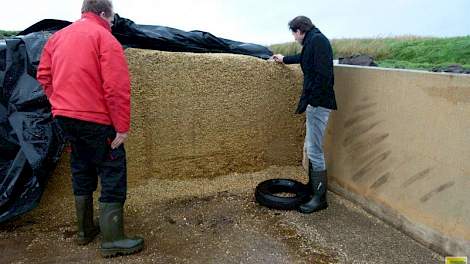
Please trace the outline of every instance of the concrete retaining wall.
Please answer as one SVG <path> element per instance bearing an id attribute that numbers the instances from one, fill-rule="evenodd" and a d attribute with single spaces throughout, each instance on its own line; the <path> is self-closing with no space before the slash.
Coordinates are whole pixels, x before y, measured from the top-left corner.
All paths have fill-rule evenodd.
<path id="1" fill-rule="evenodd" d="M 443 253 L 458 255 L 470 255 L 470 76 L 345 66 L 337 66 L 335 70 L 336 78 L 335 90 L 337 95 L 339 110 L 333 114 L 329 124 L 326 146 L 327 157 L 332 189 L 360 203 L 370 211 L 380 216 L 424 243 Z"/>

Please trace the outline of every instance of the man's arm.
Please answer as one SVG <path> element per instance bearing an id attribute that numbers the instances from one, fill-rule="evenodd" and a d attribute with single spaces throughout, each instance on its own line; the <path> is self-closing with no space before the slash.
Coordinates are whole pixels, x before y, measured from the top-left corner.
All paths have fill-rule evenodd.
<path id="1" fill-rule="evenodd" d="M 291 56 L 285 56 L 281 54 L 276 54 L 271 57 L 274 61 L 275 61 L 279 63 L 290 64 L 299 64 L 300 62 L 301 54 L 299 54 Z"/>
<path id="2" fill-rule="evenodd" d="M 48 41 L 43 49 L 38 68 L 37 73 L 37 79 L 40 84 L 41 84 L 46 95 L 49 99 L 51 96 L 53 91 L 52 82 L 52 78 L 51 69 L 52 61 L 50 51 L 50 41 Z"/>
<path id="3" fill-rule="evenodd" d="M 284 56 L 282 61 L 283 61 L 284 64 L 299 64 L 301 60 L 301 54 L 295 54 L 297 55 L 288 56 Z"/>
<path id="4" fill-rule="evenodd" d="M 103 82 L 104 97 L 108 108 L 113 125 L 117 133 L 116 137 L 111 145 L 114 148 L 118 147 L 127 137 L 127 133 L 130 126 L 130 80 L 127 62 L 122 48 L 118 41 L 111 36 L 107 37 L 103 37 L 100 50 L 100 55 L 101 75 Z"/>

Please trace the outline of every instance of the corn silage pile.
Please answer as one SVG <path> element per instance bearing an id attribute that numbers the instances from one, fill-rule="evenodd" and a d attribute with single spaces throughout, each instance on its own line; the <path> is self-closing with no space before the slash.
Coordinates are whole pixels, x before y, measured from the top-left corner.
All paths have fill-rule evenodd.
<path id="1" fill-rule="evenodd" d="M 130 134 L 126 147 L 128 162 L 128 179 L 130 186 L 142 184 L 149 178 L 180 179 L 198 177 L 212 177 L 233 172 L 246 172 L 259 170 L 271 165 L 299 165 L 302 158 L 302 149 L 304 120 L 303 116 L 293 114 L 301 90 L 302 78 L 300 68 L 281 65 L 248 56 L 225 54 L 211 54 L 177 53 L 132 49 L 126 51 L 132 78 L 132 121 Z M 66 163 L 68 158 L 66 153 L 55 173 L 48 188 L 55 192 L 70 182 L 70 172 Z"/>
<path id="2" fill-rule="evenodd" d="M 132 76 L 132 131 L 127 146 L 129 165 L 129 179 L 150 177 L 171 178 L 208 177 L 226 174 L 233 171 L 242 172 L 258 170 L 270 165 L 287 165 L 300 164 L 303 132 L 303 118 L 293 114 L 301 88 L 302 75 L 297 67 L 286 67 L 252 57 L 228 54 L 210 54 L 176 53 L 131 49 L 126 52 Z"/>

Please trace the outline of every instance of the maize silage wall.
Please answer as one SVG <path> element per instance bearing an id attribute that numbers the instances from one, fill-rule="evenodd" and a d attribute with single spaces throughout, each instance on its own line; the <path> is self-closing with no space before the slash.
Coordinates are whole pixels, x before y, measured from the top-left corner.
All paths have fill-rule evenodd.
<path id="1" fill-rule="evenodd" d="M 304 132 L 304 116 L 294 114 L 302 84 L 302 75 L 298 66 L 286 67 L 254 57 L 228 54 L 211 54 L 175 53 L 133 49 L 128 49 L 126 53 L 132 78 L 131 128 L 126 147 L 128 162 L 128 180 L 130 188 L 145 184 L 148 178 L 179 179 L 199 177 L 213 177 L 234 172 L 244 172 L 257 171 L 272 165 L 296 165 L 301 163 Z M 48 207 L 72 198 L 70 182 L 69 154 L 65 153 L 49 183 L 41 207 Z"/>
<path id="2" fill-rule="evenodd" d="M 302 77 L 296 66 L 287 68 L 253 57 L 225 54 L 208 54 L 170 53 L 130 49 L 127 53 L 132 75 L 132 125 L 131 136 L 127 145 L 129 156 L 129 176 L 137 178 L 155 177 L 168 178 L 207 177 L 227 174 L 231 172 L 243 172 L 259 170 L 270 165 L 289 165 L 298 164 L 302 155 L 300 147 L 303 139 L 303 116 L 293 115 L 301 88 Z"/>
<path id="3" fill-rule="evenodd" d="M 470 76 L 347 66 L 336 66 L 335 70 L 336 84 L 335 89 L 340 110 L 333 114 L 329 124 L 326 148 L 331 189 L 360 203 L 366 208 L 422 242 L 444 254 L 470 255 L 470 80 Z"/>

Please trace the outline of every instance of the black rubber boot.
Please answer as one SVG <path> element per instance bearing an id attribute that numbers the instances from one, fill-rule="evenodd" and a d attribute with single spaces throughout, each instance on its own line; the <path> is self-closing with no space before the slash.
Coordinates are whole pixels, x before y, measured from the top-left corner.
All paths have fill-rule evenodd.
<path id="1" fill-rule="evenodd" d="M 75 196 L 75 201 L 76 211 L 78 226 L 78 235 L 76 241 L 78 245 L 85 245 L 93 241 L 95 237 L 99 234 L 99 227 L 97 227 L 93 221 L 93 197 L 90 195 L 86 195 L 84 196 Z"/>
<path id="2" fill-rule="evenodd" d="M 101 255 L 104 257 L 112 257 L 120 255 L 127 255 L 135 253 L 142 250 L 144 242 L 143 238 L 137 237 L 133 238 L 129 238 L 124 234 L 123 219 L 123 203 L 100 203 L 100 226 L 102 234 Z"/>
<path id="3" fill-rule="evenodd" d="M 298 207 L 298 211 L 302 213 L 308 214 L 328 208 L 327 197 L 327 174 L 326 170 L 322 171 L 314 171 L 313 169 L 312 162 L 309 162 L 309 177 L 308 188 L 312 191 L 312 195 L 310 200 Z"/>

